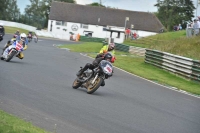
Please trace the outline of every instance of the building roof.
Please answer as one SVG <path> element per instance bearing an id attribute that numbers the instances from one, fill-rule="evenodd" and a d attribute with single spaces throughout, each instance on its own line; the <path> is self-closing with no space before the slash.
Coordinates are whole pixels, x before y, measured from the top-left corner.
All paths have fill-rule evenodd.
<path id="1" fill-rule="evenodd" d="M 163 25 L 153 13 L 145 12 L 132 11 L 117 9 L 107 8 L 103 7 L 91 6 L 87 5 L 87 6 L 83 5 L 61 2 L 54 1 L 51 5 L 49 20 L 54 20 L 79 23 L 95 25 L 108 26 L 125 27 L 125 18 L 129 16 L 129 21 L 127 21 L 126 26 L 126 27 L 130 28 L 133 23 L 135 31 L 136 30 L 148 31 L 153 32 L 160 32 L 161 29 L 163 29 Z M 99 19 L 100 17 L 100 21 L 98 21 Z"/>

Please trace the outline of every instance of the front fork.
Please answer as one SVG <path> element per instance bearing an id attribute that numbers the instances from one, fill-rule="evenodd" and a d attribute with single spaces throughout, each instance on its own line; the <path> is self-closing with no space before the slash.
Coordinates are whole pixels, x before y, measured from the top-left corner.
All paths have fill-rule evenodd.
<path id="1" fill-rule="evenodd" d="M 92 81 L 91 83 L 94 84 L 95 81 L 98 77 L 98 72 L 95 76 L 95 77 Z"/>

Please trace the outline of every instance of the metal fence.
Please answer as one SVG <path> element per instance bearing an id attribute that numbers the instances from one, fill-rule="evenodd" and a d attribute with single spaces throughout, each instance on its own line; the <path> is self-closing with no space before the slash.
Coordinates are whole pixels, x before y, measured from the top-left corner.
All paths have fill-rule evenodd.
<path id="1" fill-rule="evenodd" d="M 194 29 L 194 28 L 186 28 L 186 35 L 187 37 L 192 37 L 192 36 L 195 36 L 196 34 L 197 33 L 197 35 L 200 35 L 200 28 L 199 29 Z M 198 32 L 198 33 L 197 33 Z"/>
<path id="2" fill-rule="evenodd" d="M 179 75 L 183 76 L 192 80 L 194 80 L 200 82 L 200 62 L 199 60 L 195 60 L 188 58 L 184 58 L 186 57 L 179 56 L 164 52 L 162 52 L 155 50 L 146 49 L 145 58 L 145 62 L 161 68 L 172 72 Z"/>

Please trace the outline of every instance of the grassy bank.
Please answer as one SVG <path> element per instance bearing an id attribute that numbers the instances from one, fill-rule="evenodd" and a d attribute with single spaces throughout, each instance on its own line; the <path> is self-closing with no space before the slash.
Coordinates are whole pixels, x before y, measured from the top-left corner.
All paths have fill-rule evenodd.
<path id="1" fill-rule="evenodd" d="M 198 60 L 200 59 L 200 36 L 188 38 L 186 36 L 186 32 L 184 29 L 183 31 L 171 32 L 164 33 L 136 40 L 130 40 L 130 39 L 125 41 L 124 44 L 128 45 L 133 46 L 143 47 L 153 49 L 170 53 L 186 57 Z"/>
<path id="2" fill-rule="evenodd" d="M 178 89 L 184 90 L 191 93 L 195 94 L 200 95 L 200 84 L 192 81 L 189 81 L 181 77 L 177 76 L 176 75 L 148 64 L 144 63 L 144 59 L 145 58 L 131 55 L 129 53 L 119 52 L 121 51 L 116 51 L 116 57 L 117 59 L 113 66 L 115 66 L 137 75 L 153 81 L 164 85 L 167 86 L 175 87 Z M 72 51 L 77 52 L 84 52 L 89 53 L 90 56 L 95 57 L 96 53 L 98 53 L 103 44 L 99 43 L 95 43 L 85 42 L 87 43 L 80 44 L 64 45 L 58 47 L 63 48 L 68 48 Z"/>
<path id="3" fill-rule="evenodd" d="M 24 121 L 16 117 L 4 112 L 1 109 L 0 112 L 0 133 L 49 133 L 44 130 L 38 128 L 34 126 L 30 123 Z"/>
<path id="4" fill-rule="evenodd" d="M 5 30 L 5 33 L 10 34 L 14 34 L 18 29 L 20 32 L 21 33 L 26 33 L 26 35 L 29 31 L 24 29 L 13 27 L 4 26 Z"/>

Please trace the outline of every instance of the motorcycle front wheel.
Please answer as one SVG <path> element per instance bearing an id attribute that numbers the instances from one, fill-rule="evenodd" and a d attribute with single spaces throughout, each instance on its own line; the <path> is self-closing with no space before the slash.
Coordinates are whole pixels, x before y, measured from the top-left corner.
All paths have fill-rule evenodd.
<path id="1" fill-rule="evenodd" d="M 36 38 L 34 38 L 35 43 L 37 43 L 38 39 Z"/>
<path id="2" fill-rule="evenodd" d="M 99 77 L 95 80 L 94 84 L 89 85 L 87 88 L 87 93 L 90 94 L 94 93 L 101 85 L 103 81 L 104 80 L 100 77 Z M 93 79 L 94 78 L 90 79 L 93 80 Z"/>
<path id="3" fill-rule="evenodd" d="M 32 39 L 30 38 L 28 38 L 28 42 L 31 42 Z"/>
<path id="4" fill-rule="evenodd" d="M 13 51 L 7 56 L 6 61 L 7 62 L 9 62 L 13 57 L 16 53 L 16 51 Z"/>
<path id="5" fill-rule="evenodd" d="M 80 88 L 79 87 L 83 84 L 77 80 L 79 79 L 76 78 L 73 83 L 72 86 L 74 89 Z"/>

